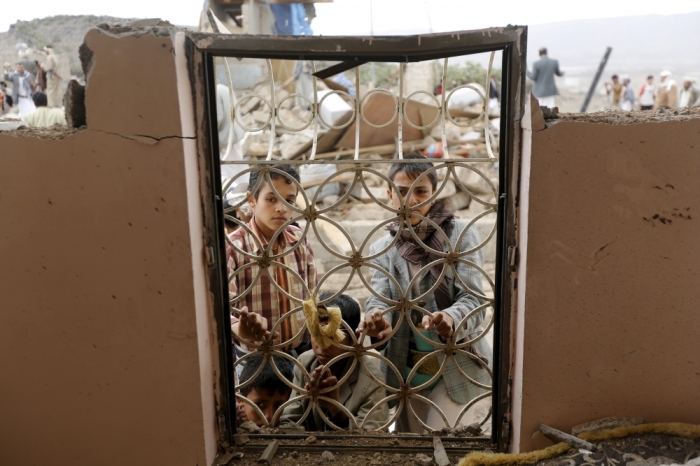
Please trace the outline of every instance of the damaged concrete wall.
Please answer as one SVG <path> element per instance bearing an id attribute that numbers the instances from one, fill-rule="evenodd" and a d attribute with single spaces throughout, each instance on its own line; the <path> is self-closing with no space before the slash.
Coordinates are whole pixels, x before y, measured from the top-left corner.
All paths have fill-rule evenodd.
<path id="1" fill-rule="evenodd" d="M 4 305 L 0 314 L 0 454 L 1 464 L 86 464 L 114 465 L 135 464 L 210 465 L 216 452 L 213 367 L 217 365 L 209 336 L 213 334 L 205 289 L 201 213 L 196 154 L 192 152 L 194 130 L 191 95 L 182 51 L 168 35 L 122 33 L 122 38 L 94 29 L 85 38 L 93 60 L 87 88 L 87 129 L 67 135 L 59 132 L 22 130 L 13 134 L 0 134 L 0 211 L 3 215 L 0 280 Z M 178 87 L 178 73 L 184 74 L 187 85 Z"/>
<path id="2" fill-rule="evenodd" d="M 700 354 L 697 350 L 697 330 L 700 326 L 698 275 L 700 271 L 700 185 L 697 180 L 700 169 L 700 115 L 662 117 L 651 123 L 635 117 L 636 124 L 607 124 L 619 120 L 615 115 L 567 119 L 532 134 L 529 186 L 521 200 L 521 210 L 527 212 L 526 260 L 521 250 L 520 282 L 523 316 L 519 316 L 520 368 L 516 362 L 513 450 L 534 450 L 532 435 L 541 423 L 569 432 L 573 425 L 607 416 L 643 417 L 646 422 L 700 422 L 700 399 L 697 395 L 700 378 Z"/>

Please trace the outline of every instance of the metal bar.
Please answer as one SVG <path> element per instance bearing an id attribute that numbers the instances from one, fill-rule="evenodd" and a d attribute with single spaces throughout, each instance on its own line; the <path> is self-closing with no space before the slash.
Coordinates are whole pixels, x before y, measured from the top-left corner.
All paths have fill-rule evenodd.
<path id="1" fill-rule="evenodd" d="M 278 449 L 281 451 L 293 451 L 313 453 L 319 453 L 327 450 L 331 450 L 335 453 L 366 453 L 377 448 L 377 445 L 358 445 L 310 444 L 288 444 L 280 443 Z M 388 453 L 394 454 L 398 453 L 401 454 L 432 453 L 433 449 L 432 442 L 432 436 L 429 436 L 430 444 L 423 446 L 407 446 L 381 445 L 381 450 Z M 479 444 L 481 445 L 455 447 L 449 446 L 445 446 L 446 454 L 453 455 L 467 454 L 474 451 L 488 449 L 490 445 Z M 257 451 L 264 450 L 270 443 L 247 443 L 243 448 L 244 453 L 246 450 Z M 452 439 L 444 441 L 448 444 Z M 280 439 L 279 435 L 276 439 Z"/>
<path id="2" fill-rule="evenodd" d="M 221 196 L 214 195 L 215 207 L 209 218 L 213 225 L 209 232 L 214 236 L 211 243 L 214 253 L 212 259 L 217 267 L 211 278 L 212 295 L 215 301 L 213 306 L 218 344 L 220 367 L 220 381 L 222 396 L 219 400 L 217 416 L 220 437 L 224 443 L 232 443 L 236 429 L 235 402 L 235 383 L 233 366 L 235 359 L 232 343 L 228 299 L 228 286 L 225 251 L 226 247 L 224 235 L 223 202 Z M 216 194 L 222 192 L 218 138 L 218 129 L 216 123 L 216 91 L 214 57 L 209 54 L 200 54 L 204 64 L 204 73 L 206 98 L 203 125 L 208 131 L 209 147 L 204 146 L 205 153 L 208 157 L 210 172 L 209 182 Z"/>
<path id="3" fill-rule="evenodd" d="M 612 51 L 612 47 L 607 47 L 604 55 L 600 63 L 596 73 L 589 89 L 582 105 L 580 112 L 586 112 L 588 106 L 599 80 L 606 65 L 610 55 Z"/>
<path id="4" fill-rule="evenodd" d="M 190 33 L 189 35 L 200 50 L 220 56 L 289 59 L 310 59 L 336 61 L 380 61 L 411 62 L 443 58 L 456 55 L 471 54 L 500 50 L 517 40 L 525 26 L 508 26 L 503 28 L 490 28 L 478 30 L 425 35 L 364 37 L 308 36 L 252 36 L 248 35 L 234 36 L 204 33 Z"/>
<path id="5" fill-rule="evenodd" d="M 313 73 L 313 76 L 320 79 L 326 79 L 341 73 L 360 66 L 366 63 L 366 61 L 345 61 Z"/>
<path id="6" fill-rule="evenodd" d="M 257 160 L 233 161 L 226 161 L 220 162 L 224 165 L 238 165 L 242 164 L 249 165 L 259 165 L 284 164 L 295 165 L 318 164 L 346 165 L 351 164 L 359 164 L 363 165 L 370 164 L 390 164 L 415 163 L 415 160 L 407 159 L 347 159 L 331 160 L 327 159 L 313 160 L 270 160 L 261 159 Z M 498 159 L 484 158 L 470 158 L 466 159 L 427 159 L 426 163 L 439 164 L 490 163 L 498 162 Z"/>

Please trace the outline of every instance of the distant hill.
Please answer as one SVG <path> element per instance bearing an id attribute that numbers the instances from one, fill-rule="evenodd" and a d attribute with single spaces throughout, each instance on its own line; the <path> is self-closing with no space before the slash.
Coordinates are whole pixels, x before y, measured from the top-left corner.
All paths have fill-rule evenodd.
<path id="1" fill-rule="evenodd" d="M 697 37 L 698 25 L 700 21 L 700 11 L 694 13 L 663 16 L 659 15 L 637 16 L 614 18 L 580 20 L 529 26 L 528 43 L 528 61 L 531 65 L 538 57 L 538 49 L 543 46 L 548 47 L 550 57 L 559 59 L 561 67 L 576 72 L 586 72 L 597 67 L 607 46 L 611 46 L 613 51 L 606 70 L 627 74 L 648 73 L 656 75 L 663 69 L 670 69 L 678 78 L 681 74 L 696 73 L 700 74 L 700 42 Z"/>
<path id="2" fill-rule="evenodd" d="M 19 21 L 10 26 L 8 31 L 0 34 L 0 58 L 3 63 L 7 61 L 13 63 L 17 58 L 17 52 L 15 45 L 19 43 L 24 43 L 35 49 L 41 49 L 47 45 L 52 45 L 57 54 L 67 56 L 71 74 L 81 77 L 82 71 L 78 56 L 78 48 L 82 43 L 85 35 L 90 28 L 107 21 L 126 21 L 125 19 L 108 16 L 95 16 L 91 15 L 73 16 L 61 15 L 27 21 Z"/>

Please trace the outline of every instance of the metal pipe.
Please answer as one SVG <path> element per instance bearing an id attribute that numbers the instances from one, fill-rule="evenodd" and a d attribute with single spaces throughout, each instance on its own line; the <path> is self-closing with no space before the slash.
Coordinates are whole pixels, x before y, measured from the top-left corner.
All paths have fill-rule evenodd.
<path id="1" fill-rule="evenodd" d="M 583 103 L 580 112 L 585 113 L 588 106 L 601 75 L 605 67 L 612 50 L 612 47 L 607 47 L 606 51 L 600 63 L 597 71 Z"/>

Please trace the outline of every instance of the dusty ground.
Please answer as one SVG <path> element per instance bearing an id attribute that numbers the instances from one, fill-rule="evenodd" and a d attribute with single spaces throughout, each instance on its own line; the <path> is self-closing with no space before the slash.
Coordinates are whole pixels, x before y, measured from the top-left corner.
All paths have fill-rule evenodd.
<path id="1" fill-rule="evenodd" d="M 320 436 L 314 443 L 308 444 L 305 437 L 294 439 L 281 438 L 281 443 L 271 464 L 296 466 L 325 464 L 363 466 L 377 466 L 390 464 L 403 465 L 413 465 L 420 451 L 432 458 L 432 437 L 398 437 L 387 434 L 373 435 L 369 438 L 352 434 L 344 438 L 338 438 L 342 435 L 327 432 L 324 437 Z M 442 441 L 452 464 L 456 464 L 466 453 L 475 449 L 483 451 L 491 447 L 491 441 L 443 436 Z M 250 443 L 235 450 L 243 453 L 243 458 L 231 460 L 228 464 L 232 466 L 257 465 L 265 444 L 269 444 L 270 439 L 252 438 Z M 328 458 L 323 458 L 322 454 L 327 451 L 333 455 L 333 459 Z M 250 446 L 256 443 L 260 446 Z"/>
<path id="2" fill-rule="evenodd" d="M 429 466 L 436 464 L 432 458 L 432 442 L 429 437 L 422 440 L 391 439 L 390 443 L 383 441 L 367 441 L 365 451 L 355 452 L 342 452 L 347 445 L 356 441 L 352 437 L 345 441 L 322 444 L 322 439 L 312 446 L 315 451 L 305 451 L 304 447 L 310 447 L 301 439 L 297 440 L 298 448 L 289 443 L 280 446 L 270 464 L 275 465 L 303 466 L 308 465 L 378 466 L 383 465 Z M 599 442 L 597 451 L 573 450 L 569 453 L 538 463 L 538 466 L 571 466 L 582 465 L 623 466 L 628 464 L 636 466 L 655 466 L 663 464 L 683 464 L 700 456 L 700 440 L 667 435 L 649 434 Z M 474 441 L 470 445 L 460 442 L 463 451 L 447 452 L 452 465 L 456 465 L 472 449 L 484 452 L 491 452 L 489 441 Z M 243 458 L 232 459 L 227 464 L 231 466 L 250 466 L 257 465 L 263 449 L 244 448 L 236 450 L 243 453 Z M 458 442 L 451 442 L 449 437 L 441 437 L 444 447 L 449 450 Z M 420 446 L 427 448 L 422 455 L 416 450 L 408 450 Z M 332 460 L 328 453 L 322 456 L 326 450 L 333 455 Z M 271 440 L 261 440 L 266 443 Z"/>

